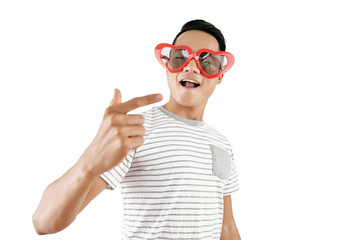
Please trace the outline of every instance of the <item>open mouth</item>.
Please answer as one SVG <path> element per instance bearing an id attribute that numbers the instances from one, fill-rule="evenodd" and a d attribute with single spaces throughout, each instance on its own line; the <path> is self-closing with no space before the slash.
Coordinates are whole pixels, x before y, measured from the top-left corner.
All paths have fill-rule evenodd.
<path id="1" fill-rule="evenodd" d="M 185 79 L 181 81 L 180 84 L 185 87 L 190 88 L 196 88 L 200 86 L 200 84 L 195 81 L 186 79 Z"/>

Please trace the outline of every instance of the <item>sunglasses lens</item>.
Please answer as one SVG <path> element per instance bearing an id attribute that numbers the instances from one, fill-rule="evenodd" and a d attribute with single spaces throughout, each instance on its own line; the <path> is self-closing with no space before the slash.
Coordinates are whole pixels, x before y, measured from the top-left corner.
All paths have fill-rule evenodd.
<path id="1" fill-rule="evenodd" d="M 187 50 L 185 49 L 173 49 L 169 47 L 164 47 L 161 51 L 161 59 L 163 62 L 169 69 L 174 70 L 175 70 L 183 66 L 185 63 L 187 59 L 189 54 Z"/>
<path id="2" fill-rule="evenodd" d="M 202 52 L 199 57 L 199 60 L 201 68 L 209 75 L 214 75 L 222 71 L 226 66 L 228 61 L 227 60 L 226 56 L 222 55 L 214 55 L 210 53 L 206 52 Z"/>

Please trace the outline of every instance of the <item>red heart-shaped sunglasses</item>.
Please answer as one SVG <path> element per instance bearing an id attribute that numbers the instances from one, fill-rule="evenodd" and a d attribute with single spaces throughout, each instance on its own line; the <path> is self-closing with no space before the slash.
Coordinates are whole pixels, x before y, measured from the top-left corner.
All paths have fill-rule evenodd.
<path id="1" fill-rule="evenodd" d="M 208 49 L 201 49 L 195 53 L 191 51 L 190 47 L 184 46 L 176 46 L 169 44 L 165 43 L 161 43 L 156 46 L 155 51 L 155 55 L 159 63 L 166 69 L 170 72 L 173 73 L 180 71 L 186 66 L 187 66 L 191 59 L 195 59 L 196 64 L 198 68 L 203 75 L 208 78 L 214 78 L 228 71 L 233 65 L 235 60 L 233 55 L 231 53 L 223 51 L 215 51 Z"/>

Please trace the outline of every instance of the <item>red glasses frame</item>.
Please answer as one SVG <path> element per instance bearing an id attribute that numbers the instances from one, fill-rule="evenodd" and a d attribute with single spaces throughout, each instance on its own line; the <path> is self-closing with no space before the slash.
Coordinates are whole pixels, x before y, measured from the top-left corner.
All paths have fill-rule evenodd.
<path id="1" fill-rule="evenodd" d="M 200 70 L 201 74 L 208 78 L 214 78 L 230 70 L 230 69 L 233 65 L 235 61 L 234 57 L 231 53 L 223 51 L 214 51 L 210 49 L 201 49 L 196 52 L 197 53 L 193 52 L 192 51 L 189 47 L 185 46 L 175 46 L 170 44 L 164 43 L 160 43 L 162 44 L 158 44 L 155 48 L 155 54 L 156 58 L 161 65 L 167 70 L 172 73 L 178 72 L 180 71 L 187 66 L 192 59 L 195 59 L 196 65 L 199 70 Z M 227 59 L 227 64 L 224 69 L 223 69 L 219 72 L 213 75 L 208 74 L 202 69 L 200 65 L 199 58 L 200 54 L 204 52 L 207 52 L 213 55 L 222 55 L 226 57 Z M 172 70 L 165 64 L 164 63 L 161 58 L 161 50 L 166 47 L 176 50 L 177 49 L 183 49 L 187 50 L 189 54 L 187 59 L 184 64 L 180 67 L 176 69 Z"/>

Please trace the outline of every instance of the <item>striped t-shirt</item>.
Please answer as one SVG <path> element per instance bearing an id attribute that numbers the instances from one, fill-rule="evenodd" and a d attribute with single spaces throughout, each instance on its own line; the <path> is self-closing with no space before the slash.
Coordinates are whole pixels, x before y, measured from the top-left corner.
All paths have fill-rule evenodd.
<path id="1" fill-rule="evenodd" d="M 136 150 L 132 150 L 120 164 L 111 170 L 102 174 L 101 177 L 109 184 L 108 188 L 113 189 L 120 186 L 123 203 L 122 239 L 197 239 L 201 240 L 212 239 L 220 240 L 223 216 L 223 196 L 231 194 L 239 189 L 238 178 L 231 147 L 227 138 L 202 121 L 191 120 L 180 117 L 161 106 L 152 108 L 144 113 L 145 121 L 144 126 L 146 131 L 144 144 Z"/>

